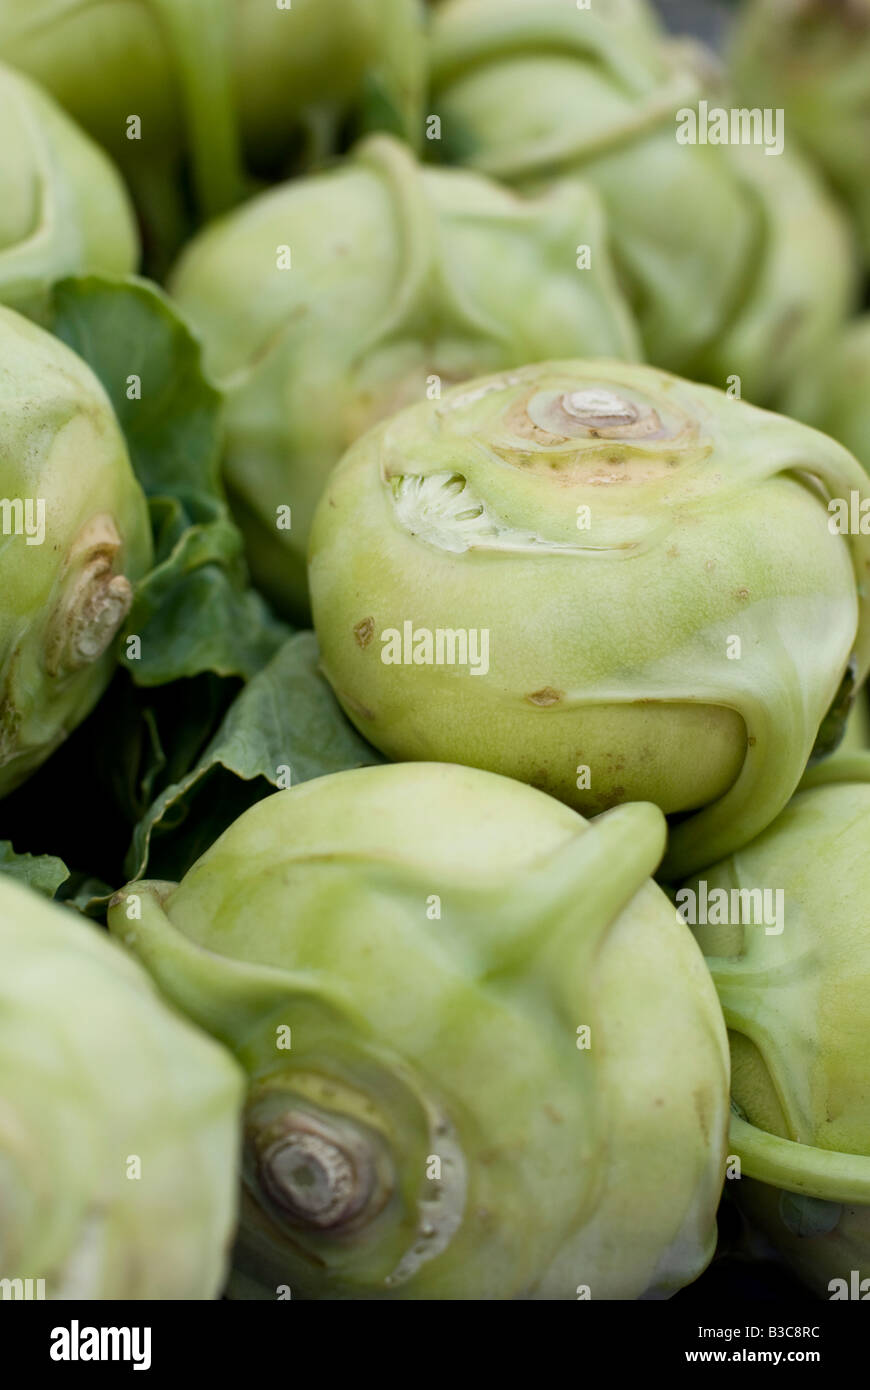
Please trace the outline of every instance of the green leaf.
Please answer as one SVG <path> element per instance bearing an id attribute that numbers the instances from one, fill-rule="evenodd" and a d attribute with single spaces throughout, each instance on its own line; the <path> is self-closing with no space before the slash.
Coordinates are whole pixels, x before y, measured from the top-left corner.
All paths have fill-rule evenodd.
<path id="1" fill-rule="evenodd" d="M 144 279 L 89 276 L 65 279 L 55 287 L 52 330 L 87 362 L 107 391 L 125 435 L 133 467 L 149 501 L 156 552 L 156 565 L 139 586 L 125 632 L 141 638 L 141 658 L 123 661 L 137 685 L 151 686 L 209 671 L 248 678 L 269 659 L 290 630 L 275 619 L 264 600 L 250 587 L 241 537 L 230 515 L 220 477 L 221 395 L 203 373 L 200 345 L 165 294 Z"/>
<path id="2" fill-rule="evenodd" d="M 243 684 L 207 673 L 149 690 L 134 686 L 125 671 L 120 670 L 97 708 L 38 771 L 20 787 L 0 801 L 0 841 L 7 839 L 17 848 L 56 855 L 71 871 L 60 896 L 82 906 L 94 896 L 105 897 L 124 879 L 124 863 L 135 827 L 158 796 L 195 766 Z M 94 879 L 104 886 L 95 888 L 81 881 Z"/>
<path id="3" fill-rule="evenodd" d="M 191 773 L 244 682 L 261 670 L 291 633 L 250 585 L 241 538 L 229 512 L 219 473 L 221 448 L 220 395 L 203 373 L 199 344 L 164 294 L 146 281 L 90 276 L 60 281 L 54 293 L 51 329 L 87 362 L 105 387 L 124 432 L 134 470 L 149 502 L 155 550 L 155 565 L 138 587 L 125 634 L 140 637 L 142 659 L 128 659 L 124 640 L 118 641 L 118 671 L 95 711 L 28 782 L 0 801 L 0 841 L 9 840 L 8 862 L 20 877 L 44 873 L 39 884 L 49 894 L 57 892 L 91 911 L 94 899 L 121 880 L 134 829 L 154 802 Z"/>
<path id="4" fill-rule="evenodd" d="M 69 872 L 61 860 L 53 856 L 47 855 L 16 854 L 10 842 L 0 840 L 0 872 L 42 893 L 49 898 L 53 898 L 58 889 L 69 877 Z"/>
<path id="5" fill-rule="evenodd" d="M 313 632 L 302 632 L 290 637 L 273 659 L 239 694 L 199 761 L 188 774 L 162 791 L 136 828 L 125 871 L 129 880 L 144 876 L 147 867 L 150 877 L 180 878 L 190 866 L 243 811 L 281 785 L 293 784 L 326 774 L 384 761 L 347 721 L 318 667 L 319 654 Z"/>

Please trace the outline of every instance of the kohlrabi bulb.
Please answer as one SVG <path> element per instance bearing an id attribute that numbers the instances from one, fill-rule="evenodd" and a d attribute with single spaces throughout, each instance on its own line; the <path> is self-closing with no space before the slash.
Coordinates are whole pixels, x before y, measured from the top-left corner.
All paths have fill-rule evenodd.
<path id="1" fill-rule="evenodd" d="M 445 387 L 472 376 L 552 355 L 638 357 L 639 341 L 609 261 L 606 230 L 597 195 L 574 179 L 530 200 L 467 171 L 421 168 L 408 148 L 384 136 L 360 145 L 352 157 L 325 173 L 274 188 L 206 230 L 186 250 L 170 282 L 175 298 L 203 340 L 206 364 L 226 395 L 225 473 L 256 581 L 280 607 L 297 615 L 307 610 L 305 555 L 312 514 L 331 470 L 349 444 L 376 421 L 413 401 L 437 398 Z"/>
<path id="2" fill-rule="evenodd" d="M 736 1108 L 729 1147 L 741 1160 L 742 1179 L 729 1185 L 740 1206 L 794 1271 L 820 1294 L 833 1299 L 866 1297 L 870 1287 L 870 908 L 867 879 L 870 862 L 870 754 L 832 758 L 811 771 L 788 806 L 760 838 L 683 886 L 676 899 L 707 957 L 728 1026 L 732 1061 L 732 1097 Z"/>
<path id="3" fill-rule="evenodd" d="M 45 311 L 53 284 L 66 276 L 89 272 L 121 276 L 136 270 L 138 259 L 138 237 L 130 203 L 119 174 L 101 149 L 36 85 L 11 69 L 0 65 L 0 183 L 4 192 L 0 204 L 0 303 L 37 318 Z"/>
<path id="4" fill-rule="evenodd" d="M 463 767 L 417 764 L 356 769 L 317 779 L 269 797 L 247 810 L 178 883 L 137 882 L 116 895 L 109 913 L 111 931 L 137 953 L 170 1001 L 233 1050 L 248 1072 L 242 1219 L 230 1292 L 241 1297 L 451 1299 L 664 1297 L 697 1276 L 712 1253 L 727 1124 L 727 1050 L 713 985 L 689 930 L 651 878 L 664 847 L 665 821 L 651 804 L 622 807 L 590 825 L 567 807 L 520 783 Z"/>
<path id="5" fill-rule="evenodd" d="M 708 54 L 696 43 L 663 35 L 649 5 L 543 0 L 448 0 L 433 15 L 431 108 L 440 123 L 430 150 L 514 184 L 532 188 L 564 174 L 580 175 L 600 193 L 607 212 L 615 258 L 640 324 L 646 355 L 657 365 L 724 388 L 739 375 L 742 395 L 758 404 L 778 404 L 795 371 L 819 354 L 848 313 L 855 296 L 855 255 L 847 220 L 795 146 L 789 123 L 771 119 L 731 130 L 732 97 Z"/>
<path id="6" fill-rule="evenodd" d="M 221 1291 L 237 1207 L 237 1166 L 243 1077 L 230 1055 L 161 1001 L 146 973 L 98 928 L 0 873 L 0 1280 L 5 1281 L 1 1298 L 28 1296 L 62 1300 L 212 1299 Z"/>
<path id="7" fill-rule="evenodd" d="M 870 613 L 866 598 L 870 537 L 860 527 L 870 496 L 866 474 L 846 449 L 807 427 L 651 368 L 610 362 L 562 362 L 534 365 L 474 381 L 399 413 L 359 439 L 330 478 L 312 528 L 309 581 L 323 668 L 348 716 L 371 742 L 392 759 L 435 759 L 487 768 L 536 785 L 590 815 L 623 801 L 650 800 L 675 817 L 666 864 L 674 877 L 722 856 L 757 835 L 786 804 L 815 746 L 832 742 L 829 709 L 840 715 L 870 662 Z"/>
<path id="8" fill-rule="evenodd" d="M 131 607 L 135 583 L 151 566 L 152 544 L 147 502 L 131 467 L 125 440 L 103 387 L 87 365 L 59 340 L 9 309 L 0 309 L 0 795 L 6 794 L 27 777 L 89 713 L 110 681 L 115 662 L 113 642 Z"/>

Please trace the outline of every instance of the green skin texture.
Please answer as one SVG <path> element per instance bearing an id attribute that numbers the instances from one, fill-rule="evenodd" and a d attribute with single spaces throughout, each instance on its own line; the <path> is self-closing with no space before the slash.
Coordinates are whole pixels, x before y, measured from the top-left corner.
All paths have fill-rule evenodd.
<path id="1" fill-rule="evenodd" d="M 741 9 L 730 60 L 735 87 L 742 101 L 785 108 L 787 124 L 852 209 L 866 257 L 870 258 L 870 109 L 866 98 L 870 80 L 870 0 L 749 0 Z"/>
<path id="2" fill-rule="evenodd" d="M 23 781 L 91 710 L 109 682 L 116 662 L 111 643 L 129 608 L 134 584 L 151 566 L 152 546 L 147 503 L 130 465 L 125 442 L 103 387 L 83 361 L 55 338 L 9 309 L 0 310 L 0 499 L 45 501 L 45 537 L 42 544 L 28 544 L 24 535 L 4 532 L 0 515 L 0 796 Z"/>
<path id="3" fill-rule="evenodd" d="M 101 151 L 42 90 L 10 69 L 0 66 L 0 126 L 4 133 L 0 162 L 3 197 L 0 207 L 0 302 L 36 318 L 44 311 L 52 284 L 67 275 L 93 273 L 121 276 L 135 272 L 138 262 L 138 237 L 130 203 L 118 173 Z"/>
<path id="4" fill-rule="evenodd" d="M 784 889 L 784 929 L 775 936 L 750 923 L 698 925 L 694 930 L 712 973 L 729 1030 L 732 1059 L 732 1097 L 739 1109 L 732 1126 L 731 1150 L 741 1157 L 743 1178 L 731 1188 L 742 1208 L 796 1272 L 822 1295 L 829 1296 L 829 1282 L 858 1270 L 862 1279 L 870 1278 L 870 1092 L 867 1085 L 867 1060 L 870 1055 L 870 935 L 868 931 L 867 865 L 870 852 L 870 753 L 839 755 L 808 773 L 798 794 L 765 833 L 743 850 L 702 873 L 709 888 Z M 698 879 L 684 886 L 697 889 Z"/>
<path id="5" fill-rule="evenodd" d="M 573 182 L 537 199 L 524 199 L 466 171 L 423 170 L 404 146 L 388 137 L 373 137 L 333 172 L 275 188 L 207 230 L 188 247 L 170 282 L 176 300 L 203 340 L 207 367 L 226 393 L 225 473 L 256 581 L 281 609 L 303 617 L 307 603 L 305 555 L 311 519 L 328 476 L 348 445 L 375 421 L 426 395 L 431 374 L 448 383 L 552 354 L 639 357 L 639 340 L 610 268 L 602 213 L 595 193 Z M 592 269 L 576 269 L 576 246 L 592 247 Z M 293 270 L 276 268 L 276 247 L 290 245 Z M 276 530 L 276 508 L 292 507 L 292 529 Z"/>
<path id="6" fill-rule="evenodd" d="M 666 812 L 695 811 L 673 827 L 664 870 L 675 878 L 716 859 L 757 835 L 785 805 L 800 777 L 851 656 L 860 679 L 868 667 L 868 611 L 865 596 L 870 539 L 831 534 L 825 498 L 801 474 L 814 475 L 825 495 L 840 498 L 866 489 L 866 474 L 846 450 L 806 427 L 647 367 L 589 361 L 539 364 L 456 388 L 438 401 L 406 409 L 359 440 L 332 475 L 313 524 L 309 578 L 323 668 L 347 714 L 366 737 L 390 758 L 465 762 L 531 782 L 589 815 L 622 801 L 652 800 Z M 490 669 L 482 676 L 459 664 L 384 664 L 384 634 L 410 620 L 416 628 L 488 631 Z M 610 392 L 639 415 L 637 438 L 601 419 L 588 427 L 563 415 L 541 429 L 543 402 L 590 390 Z M 591 768 L 591 785 L 577 787 L 579 767 Z M 728 657 L 734 637 L 742 643 L 738 660 Z M 659 424 L 658 435 L 642 436 L 648 422 Z M 458 496 L 452 478 L 467 480 Z"/>
<path id="7" fill-rule="evenodd" d="M 843 321 L 855 297 L 854 251 L 846 222 L 816 176 L 791 147 L 771 158 L 757 145 L 680 145 L 676 139 L 675 114 L 706 97 L 711 106 L 733 106 L 730 94 L 712 88 L 696 49 L 651 34 L 651 24 L 606 4 L 582 11 L 566 0 L 453 0 L 437 10 L 432 30 L 432 108 L 441 116 L 444 157 L 525 187 L 568 173 L 579 174 L 602 194 L 617 262 L 631 296 L 649 359 L 662 367 L 725 387 L 731 374 L 740 375 L 743 396 L 759 404 L 775 404 L 800 364 L 817 354 Z"/>
<path id="8" fill-rule="evenodd" d="M 235 1051 L 250 1076 L 243 1213 L 231 1292 L 238 1298 L 269 1298 L 283 1284 L 303 1298 L 572 1299 L 588 1284 L 593 1298 L 663 1297 L 698 1275 L 712 1252 L 727 1123 L 727 1047 L 714 993 L 694 940 L 650 878 L 664 846 L 665 822 L 650 804 L 620 808 L 594 825 L 534 789 L 466 767 L 418 764 L 358 769 L 321 778 L 267 798 L 245 813 L 192 868 L 181 884 L 134 882 L 113 899 L 108 924 L 141 958 L 168 999 Z M 298 1112 L 330 1117 L 387 1157 L 385 1193 L 346 1230 L 293 1222 L 270 1198 L 253 1156 L 265 1129 Z M 441 1196 L 426 1165 L 434 1154 L 444 1158 Z M 591 1047 L 577 1048 L 576 1029 L 591 1026 Z M 290 1026 L 293 1046 L 281 1048 L 275 1033 Z M 426 913 L 433 895 L 440 897 L 440 919 Z"/>
<path id="9" fill-rule="evenodd" d="M 220 1292 L 235 1215 L 239 1113 L 244 1093 L 241 1072 L 227 1053 L 165 1006 L 144 971 L 99 929 L 0 874 L 0 1230 L 0 1279 L 45 1279 L 48 1299 L 210 1299 Z M 142 1162 L 139 1179 L 127 1177 L 132 1157 Z"/>

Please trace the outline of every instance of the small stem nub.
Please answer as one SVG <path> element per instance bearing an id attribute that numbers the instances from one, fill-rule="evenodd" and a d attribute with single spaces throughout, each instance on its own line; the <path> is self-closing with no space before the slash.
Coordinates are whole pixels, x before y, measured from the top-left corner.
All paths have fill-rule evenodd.
<path id="1" fill-rule="evenodd" d="M 312 1229 L 325 1231 L 348 1227 L 369 1205 L 376 1187 L 377 1159 L 369 1150 L 364 1135 L 347 1132 L 346 1124 L 334 1125 L 317 1115 L 297 1111 L 285 1114 L 279 1124 L 270 1125 L 265 1134 L 253 1138 L 258 1171 L 262 1189 L 281 1211 L 294 1222 Z"/>
<path id="2" fill-rule="evenodd" d="M 560 403 L 567 414 L 590 428 L 602 429 L 633 424 L 638 419 L 639 411 L 637 405 L 613 392 L 600 388 L 593 388 L 565 393 Z"/>

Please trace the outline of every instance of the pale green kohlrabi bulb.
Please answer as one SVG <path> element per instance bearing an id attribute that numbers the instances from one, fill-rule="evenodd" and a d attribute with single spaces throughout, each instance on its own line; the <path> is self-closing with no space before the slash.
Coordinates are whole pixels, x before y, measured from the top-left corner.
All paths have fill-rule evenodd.
<path id="1" fill-rule="evenodd" d="M 440 139 L 430 145 L 446 157 L 526 188 L 573 171 L 598 190 L 606 207 L 615 257 L 636 311 L 647 355 L 656 365 L 723 387 L 739 375 L 742 395 L 758 404 L 777 404 L 800 366 L 818 355 L 846 316 L 855 298 L 855 252 L 844 216 L 795 148 L 786 122 L 783 149 L 774 154 L 747 136 L 728 144 L 685 140 L 703 99 L 710 110 L 730 113 L 735 103 L 703 48 L 657 33 L 651 9 L 639 17 L 636 6 L 601 4 L 580 8 L 573 0 L 453 0 L 436 10 L 432 32 L 433 111 L 441 120 Z"/>
<path id="2" fill-rule="evenodd" d="M 36 318 L 44 312 L 53 284 L 68 275 L 90 273 L 125 275 L 137 269 L 138 239 L 132 209 L 119 174 L 99 147 L 36 85 L 9 68 L 0 66 L 0 186 L 0 302 Z"/>
<path id="3" fill-rule="evenodd" d="M 312 604 L 324 670 L 348 716 L 373 744 L 393 759 L 435 759 L 484 767 L 533 783 L 589 815 L 622 801 L 649 800 L 676 815 L 666 868 L 678 877 L 752 839 L 782 809 L 797 784 L 825 721 L 821 746 L 832 742 L 828 710 L 842 707 L 870 664 L 870 615 L 866 595 L 870 537 L 848 528 L 870 497 L 866 476 L 856 460 L 832 440 L 798 423 L 645 366 L 588 361 L 544 363 L 481 379 L 400 413 L 359 439 L 332 475 L 314 521 L 310 557 Z"/>
<path id="4" fill-rule="evenodd" d="M 706 954 L 728 1026 L 732 1060 L 732 1095 L 736 1110 L 729 1143 L 741 1160 L 742 1178 L 730 1186 L 740 1206 L 795 1272 L 823 1297 L 867 1297 L 870 1285 L 870 944 L 870 754 L 834 758 L 812 770 L 787 808 L 756 841 L 686 884 L 676 898 Z"/>
<path id="5" fill-rule="evenodd" d="M 88 714 L 108 684 L 115 664 L 113 642 L 132 604 L 134 583 L 149 569 L 153 552 L 147 503 L 131 467 L 124 437 L 102 386 L 86 364 L 57 339 L 9 309 L 0 309 L 0 795 L 6 794 L 27 777 Z"/>
<path id="6" fill-rule="evenodd" d="M 458 380 L 552 354 L 638 356 L 636 333 L 611 271 L 597 196 L 574 181 L 530 201 L 469 172 L 420 168 L 407 148 L 386 137 L 374 137 L 331 172 L 275 188 L 207 230 L 187 249 L 170 283 L 176 300 L 203 339 L 206 363 L 226 394 L 225 473 L 256 581 L 280 607 L 296 615 L 307 609 L 305 554 L 311 519 L 329 473 L 348 445 L 375 421 Z"/>
<path id="7" fill-rule="evenodd" d="M 867 258 L 870 254 L 870 58 L 870 0 L 747 0 L 740 12 L 731 57 L 734 86 L 740 102 L 784 109 L 787 125 L 821 167 L 854 212 Z"/>
<path id="8" fill-rule="evenodd" d="M 241 1228 L 230 1291 L 239 1297 L 452 1299 L 664 1297 L 698 1275 L 713 1251 L 727 1124 L 727 1048 L 712 983 L 689 931 L 651 879 L 664 845 L 665 820 L 650 804 L 622 807 L 590 826 L 568 808 L 516 782 L 464 767 L 416 764 L 358 769 L 320 778 L 266 798 L 240 817 L 178 884 L 140 881 L 115 895 L 109 927 L 141 957 L 168 998 L 233 1050 L 249 1073 Z"/>
<path id="9" fill-rule="evenodd" d="M 58 1300 L 209 1299 L 220 1294 L 237 1205 L 238 1121 L 243 1092 L 241 1075 L 231 1056 L 162 1003 L 145 972 L 99 929 L 0 874 L 0 1299 L 26 1296 L 28 1288 Z"/>

